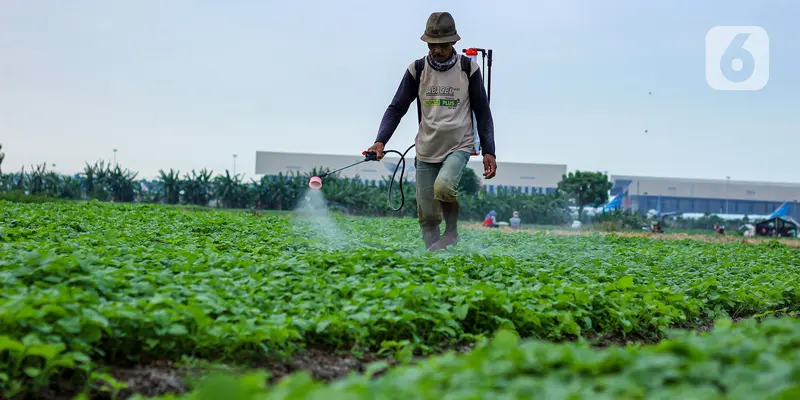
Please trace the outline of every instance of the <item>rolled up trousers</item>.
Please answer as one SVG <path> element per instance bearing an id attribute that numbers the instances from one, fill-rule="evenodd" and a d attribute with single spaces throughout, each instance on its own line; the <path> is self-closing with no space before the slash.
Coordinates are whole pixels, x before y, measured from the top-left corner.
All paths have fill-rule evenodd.
<path id="1" fill-rule="evenodd" d="M 422 226 L 439 226 L 443 218 L 440 202 L 456 202 L 458 195 L 458 187 L 461 177 L 470 157 L 470 153 L 465 151 L 455 151 L 447 156 L 442 163 L 429 163 L 421 161 L 415 158 L 416 180 L 416 192 L 419 221 Z"/>

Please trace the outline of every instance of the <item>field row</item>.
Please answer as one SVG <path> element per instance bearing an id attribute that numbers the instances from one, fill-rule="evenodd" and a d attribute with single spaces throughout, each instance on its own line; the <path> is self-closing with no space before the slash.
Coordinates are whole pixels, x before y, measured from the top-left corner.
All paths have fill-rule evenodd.
<path id="1" fill-rule="evenodd" d="M 529 340 L 520 341 L 516 335 L 507 331 L 500 332 L 491 342 L 465 354 L 450 353 L 430 358 L 416 365 L 396 367 L 373 379 L 372 374 L 384 371 L 385 363 L 372 364 L 365 375 L 354 375 L 333 384 L 313 382 L 307 373 L 297 373 L 269 388 L 265 384 L 267 376 L 260 372 L 242 375 L 212 374 L 187 396 L 162 396 L 158 400 L 227 398 L 232 400 L 325 399 L 524 399 L 706 399 L 790 399 L 800 397 L 800 319 L 783 319 L 768 319 L 758 326 L 752 318 L 733 325 L 731 320 L 720 320 L 713 331 L 706 335 L 684 333 L 656 345 L 624 348 L 616 347 L 600 350 L 573 343 L 558 344 Z"/>

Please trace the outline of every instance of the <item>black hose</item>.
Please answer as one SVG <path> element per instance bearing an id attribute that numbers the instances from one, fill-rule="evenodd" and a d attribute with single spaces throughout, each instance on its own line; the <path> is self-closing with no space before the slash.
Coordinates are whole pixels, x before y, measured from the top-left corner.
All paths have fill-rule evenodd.
<path id="1" fill-rule="evenodd" d="M 393 150 L 385 150 L 383 154 L 392 153 L 399 154 L 400 158 L 394 170 L 389 186 L 387 197 L 387 201 L 390 207 L 393 211 L 397 211 L 401 210 L 404 204 L 403 180 L 405 169 L 405 157 L 408 152 L 416 145 L 412 144 L 402 155 L 399 151 Z M 402 163 L 403 167 L 401 171 L 399 182 L 399 186 L 401 194 L 401 205 L 397 208 L 392 207 L 391 200 L 391 196 L 394 180 L 401 163 Z"/>

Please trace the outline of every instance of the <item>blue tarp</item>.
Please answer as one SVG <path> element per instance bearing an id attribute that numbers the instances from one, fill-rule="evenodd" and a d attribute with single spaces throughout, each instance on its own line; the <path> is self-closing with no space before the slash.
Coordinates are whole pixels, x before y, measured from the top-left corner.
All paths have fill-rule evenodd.
<path id="1" fill-rule="evenodd" d="M 624 195 L 620 194 L 607 203 L 603 208 L 604 212 L 618 209 L 621 205 L 623 196 Z"/>

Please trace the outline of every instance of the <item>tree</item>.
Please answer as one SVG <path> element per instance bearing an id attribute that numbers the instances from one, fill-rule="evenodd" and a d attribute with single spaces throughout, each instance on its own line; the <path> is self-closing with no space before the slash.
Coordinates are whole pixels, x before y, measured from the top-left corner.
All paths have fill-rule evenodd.
<path id="1" fill-rule="evenodd" d="M 160 180 L 162 184 L 163 196 L 167 204 L 178 204 L 180 201 L 180 193 L 181 189 L 180 184 L 180 178 L 179 171 L 169 170 L 169 174 L 160 169 L 159 169 Z"/>
<path id="2" fill-rule="evenodd" d="M 199 175 L 195 170 L 191 170 L 191 175 L 187 173 L 184 174 L 184 179 L 178 183 L 183 194 L 182 196 L 184 203 L 202 206 L 207 206 L 213 192 L 212 180 L 213 176 L 212 172 L 204 168 L 200 171 Z"/>
<path id="3" fill-rule="evenodd" d="M 480 189 L 481 185 L 480 181 L 477 175 L 473 169 L 469 168 L 465 168 L 458 185 L 458 191 L 462 193 L 473 195 L 477 193 Z"/>
<path id="4" fill-rule="evenodd" d="M 603 205 L 608 199 L 608 192 L 613 185 L 609 180 L 606 174 L 599 172 L 595 172 L 575 171 L 563 176 L 558 185 L 558 191 L 563 193 L 574 202 L 579 207 L 578 220 L 582 218 L 583 208 L 588 205 L 595 207 Z"/>

